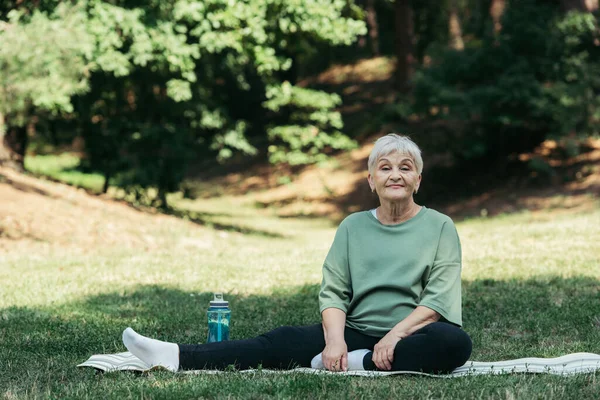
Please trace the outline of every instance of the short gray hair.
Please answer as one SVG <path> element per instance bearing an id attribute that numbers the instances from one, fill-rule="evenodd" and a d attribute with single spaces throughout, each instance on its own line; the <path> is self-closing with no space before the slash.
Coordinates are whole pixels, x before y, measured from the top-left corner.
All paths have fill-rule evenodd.
<path id="1" fill-rule="evenodd" d="M 401 154 L 410 156 L 413 160 L 416 166 L 418 174 L 421 174 L 423 169 L 423 162 L 420 149 L 409 137 L 391 133 L 379 138 L 376 142 L 368 159 L 368 170 L 370 174 L 372 174 L 379 159 L 384 156 L 397 152 Z"/>

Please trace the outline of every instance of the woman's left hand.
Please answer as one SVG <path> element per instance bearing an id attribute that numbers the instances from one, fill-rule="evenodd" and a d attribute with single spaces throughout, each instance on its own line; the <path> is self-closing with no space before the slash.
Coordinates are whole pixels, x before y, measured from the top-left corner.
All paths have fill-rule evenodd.
<path id="1" fill-rule="evenodd" d="M 392 330 L 385 335 L 374 347 L 373 355 L 372 359 L 377 368 L 381 370 L 391 370 L 394 357 L 394 351 L 397 343 L 401 340 L 403 336 L 397 333 Z"/>

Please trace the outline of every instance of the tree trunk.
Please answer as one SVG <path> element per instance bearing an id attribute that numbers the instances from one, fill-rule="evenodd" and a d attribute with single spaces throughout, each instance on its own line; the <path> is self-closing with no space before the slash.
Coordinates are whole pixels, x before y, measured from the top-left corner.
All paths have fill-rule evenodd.
<path id="1" fill-rule="evenodd" d="M 56 120 L 55 119 L 51 119 L 48 124 L 48 130 L 52 144 L 56 147 L 59 145 L 58 134 L 58 130 L 57 126 L 58 124 Z"/>
<path id="2" fill-rule="evenodd" d="M 106 194 L 109 188 L 110 177 L 110 173 L 106 171 L 104 173 L 104 182 L 102 192 L 104 194 Z"/>
<path id="3" fill-rule="evenodd" d="M 159 186 L 157 196 L 159 198 L 154 200 L 158 200 L 156 206 L 159 209 L 164 210 L 168 210 L 169 208 L 166 195 L 167 193 L 165 189 L 160 187 Z"/>
<path id="4" fill-rule="evenodd" d="M 461 51 L 464 50 L 464 42 L 462 36 L 462 31 L 460 21 L 458 14 L 458 8 L 456 2 L 458 0 L 451 0 L 450 4 L 449 27 L 450 44 L 449 44 L 452 49 Z"/>
<path id="5" fill-rule="evenodd" d="M 375 7 L 375 0 L 366 0 L 366 16 L 367 22 L 370 41 L 371 52 L 373 56 L 380 56 L 379 43 L 379 33 L 377 19 L 377 13 Z"/>
<path id="6" fill-rule="evenodd" d="M 413 32 L 412 9 L 408 0 L 395 0 L 395 46 L 396 58 L 395 83 L 396 89 L 402 93 L 407 93 L 410 89 L 410 77 L 411 79 L 414 60 L 413 49 Z"/>
<path id="7" fill-rule="evenodd" d="M 27 127 L 15 127 L 7 128 L 4 119 L 4 115 L 0 112 L 0 166 L 8 167 L 20 172 L 24 172 L 24 159 L 27 142 Z"/>
<path id="8" fill-rule="evenodd" d="M 584 12 L 592 12 L 598 10 L 599 6 L 599 0 L 561 0 L 561 5 L 564 11 L 566 12 L 574 10 Z"/>
<path id="9" fill-rule="evenodd" d="M 494 29 L 494 34 L 497 35 L 500 33 L 502 28 L 501 21 L 506 5 L 506 0 L 492 0 L 490 7 L 490 16 L 492 17 Z"/>

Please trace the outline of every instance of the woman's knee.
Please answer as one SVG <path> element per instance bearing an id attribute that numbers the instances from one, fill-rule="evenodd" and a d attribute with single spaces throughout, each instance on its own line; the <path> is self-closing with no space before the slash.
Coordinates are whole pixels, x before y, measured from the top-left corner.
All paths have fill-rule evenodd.
<path id="1" fill-rule="evenodd" d="M 438 340 L 442 341 L 446 350 L 451 355 L 451 359 L 455 360 L 456 367 L 463 365 L 470 357 L 472 350 L 472 342 L 470 336 L 462 329 L 454 325 L 446 323 L 439 323 L 442 325 L 437 327 L 438 333 Z"/>
<path id="2" fill-rule="evenodd" d="M 472 351 L 472 341 L 469 335 L 463 330 L 459 328 L 456 328 L 456 332 L 454 334 L 454 338 L 452 341 L 453 345 L 452 346 L 457 364 L 457 367 L 462 365 L 467 362 L 471 355 Z"/>
<path id="3" fill-rule="evenodd" d="M 455 368 L 456 367 L 463 365 L 470 357 L 472 350 L 472 342 L 470 336 L 462 329 L 455 325 L 443 322 L 438 322 L 430 325 L 427 333 L 432 336 L 432 338 L 444 351 L 453 362 Z"/>

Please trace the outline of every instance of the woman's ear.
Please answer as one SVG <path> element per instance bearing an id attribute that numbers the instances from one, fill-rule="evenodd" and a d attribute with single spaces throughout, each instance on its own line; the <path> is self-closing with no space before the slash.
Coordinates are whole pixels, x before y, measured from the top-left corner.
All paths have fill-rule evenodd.
<path id="1" fill-rule="evenodd" d="M 422 177 L 421 173 L 418 178 L 417 184 L 416 184 L 414 193 L 416 194 L 418 191 L 419 190 L 422 178 Z"/>
<path id="2" fill-rule="evenodd" d="M 375 185 L 373 181 L 373 179 L 370 173 L 369 173 L 367 178 L 369 185 L 370 188 L 373 193 L 375 192 Z"/>

